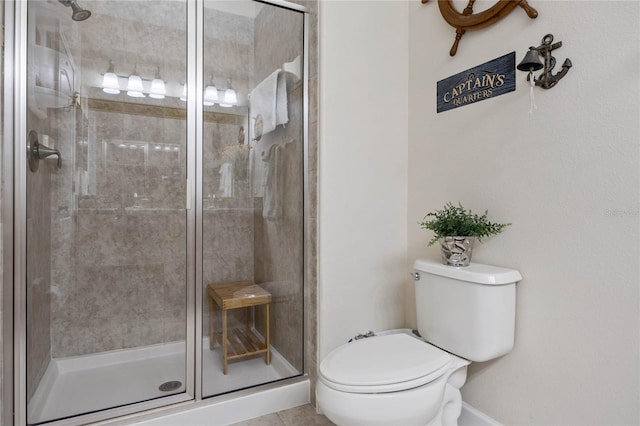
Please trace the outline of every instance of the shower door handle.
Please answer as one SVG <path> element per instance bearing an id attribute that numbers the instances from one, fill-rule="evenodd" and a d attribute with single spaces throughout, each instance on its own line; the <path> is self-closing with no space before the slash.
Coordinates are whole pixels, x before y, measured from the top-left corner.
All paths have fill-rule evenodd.
<path id="1" fill-rule="evenodd" d="M 62 160 L 60 151 L 46 146 L 39 143 L 38 133 L 32 129 L 28 134 L 27 145 L 27 154 L 30 170 L 35 173 L 38 169 L 39 161 L 53 155 L 57 155 L 57 167 L 62 168 Z"/>

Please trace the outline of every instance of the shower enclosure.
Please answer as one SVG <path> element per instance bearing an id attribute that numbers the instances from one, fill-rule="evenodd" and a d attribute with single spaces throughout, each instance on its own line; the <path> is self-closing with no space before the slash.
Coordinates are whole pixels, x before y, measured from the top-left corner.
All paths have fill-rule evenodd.
<path id="1" fill-rule="evenodd" d="M 16 64 L 14 162 L 14 319 L 16 420 L 22 424 L 81 424 L 186 401 L 199 400 L 304 374 L 304 250 L 307 197 L 305 9 L 292 3 L 245 0 L 31 0 L 15 3 Z M 224 288 L 232 290 L 221 299 Z"/>

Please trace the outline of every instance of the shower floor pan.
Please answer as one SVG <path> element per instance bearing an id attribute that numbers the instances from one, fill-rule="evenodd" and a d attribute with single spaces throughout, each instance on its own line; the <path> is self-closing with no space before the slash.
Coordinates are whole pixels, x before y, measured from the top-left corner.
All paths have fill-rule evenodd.
<path id="1" fill-rule="evenodd" d="M 100 410 L 174 394 L 184 392 L 185 374 L 184 343 L 177 342 L 166 344 L 51 360 L 47 369 L 29 405 L 29 423 L 33 424 Z M 219 347 L 215 351 L 203 350 L 203 396 L 210 396 L 294 376 L 300 374 L 272 347 L 272 365 L 265 365 L 263 357 L 230 363 L 228 375 L 223 374 L 222 358 Z M 169 386 L 165 384 L 176 381 L 181 382 L 181 386 Z M 167 391 L 159 390 L 163 384 L 173 390 Z M 208 349 L 208 339 L 204 340 L 203 347 Z"/>

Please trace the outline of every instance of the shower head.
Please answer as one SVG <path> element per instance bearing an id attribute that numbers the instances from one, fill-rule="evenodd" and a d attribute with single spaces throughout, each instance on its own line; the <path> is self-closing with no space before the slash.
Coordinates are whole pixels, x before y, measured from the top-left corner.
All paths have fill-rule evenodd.
<path id="1" fill-rule="evenodd" d="M 79 6 L 75 0 L 57 0 L 65 6 L 71 7 L 73 11 L 72 18 L 75 21 L 82 21 L 88 19 L 91 15 L 91 11 L 83 9 Z"/>

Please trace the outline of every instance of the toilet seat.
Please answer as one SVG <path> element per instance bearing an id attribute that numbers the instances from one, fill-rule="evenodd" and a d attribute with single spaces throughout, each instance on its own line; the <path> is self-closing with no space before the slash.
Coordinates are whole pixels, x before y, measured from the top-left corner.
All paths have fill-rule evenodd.
<path id="1" fill-rule="evenodd" d="M 386 335 L 363 339 L 341 346 L 330 353 L 320 365 L 320 378 L 327 386 L 338 391 L 354 393 L 376 393 L 395 392 L 415 388 L 434 381 L 450 369 L 453 360 L 451 355 L 444 351 L 404 333 Z"/>

